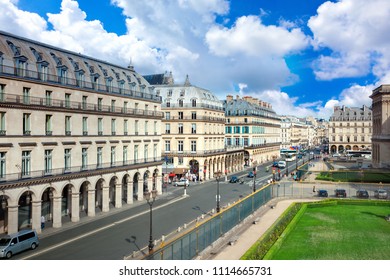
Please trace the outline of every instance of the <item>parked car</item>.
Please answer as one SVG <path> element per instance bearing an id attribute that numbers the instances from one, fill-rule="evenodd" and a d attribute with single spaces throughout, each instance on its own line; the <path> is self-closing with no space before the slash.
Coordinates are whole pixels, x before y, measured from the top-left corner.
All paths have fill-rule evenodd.
<path id="1" fill-rule="evenodd" d="M 235 183 L 239 182 L 239 178 L 236 176 L 232 176 L 229 181 L 231 183 Z"/>
<path id="2" fill-rule="evenodd" d="M 35 230 L 26 229 L 0 238 L 0 257 L 9 259 L 14 255 L 20 252 L 30 249 L 35 250 L 39 244 L 38 236 Z"/>
<path id="3" fill-rule="evenodd" d="M 338 197 L 345 197 L 347 196 L 346 191 L 345 189 L 336 189 L 335 192 L 335 196 Z"/>
<path id="4" fill-rule="evenodd" d="M 286 161 L 279 161 L 278 163 L 278 167 L 281 168 L 285 168 L 286 166 Z"/>
<path id="5" fill-rule="evenodd" d="M 322 190 L 318 190 L 318 196 L 321 197 L 328 197 L 328 193 L 327 190 L 326 190 L 320 189 Z"/>
<path id="6" fill-rule="evenodd" d="M 356 197 L 361 198 L 369 198 L 369 195 L 367 190 L 361 189 L 359 190 L 357 190 L 356 193 Z"/>
<path id="7" fill-rule="evenodd" d="M 189 180 L 184 178 L 181 178 L 180 180 L 174 183 L 174 186 L 187 186 L 188 188 L 189 184 Z"/>
<path id="8" fill-rule="evenodd" d="M 247 176 L 247 177 L 252 178 L 254 177 L 254 173 L 251 171 L 250 171 Z"/>
<path id="9" fill-rule="evenodd" d="M 374 193 L 374 197 L 381 199 L 386 199 L 388 198 L 388 194 L 386 190 L 384 189 L 377 189 L 379 190 L 375 190 Z"/>
<path id="10" fill-rule="evenodd" d="M 335 153 L 331 156 L 334 157 L 340 157 L 340 154 L 339 153 Z"/>

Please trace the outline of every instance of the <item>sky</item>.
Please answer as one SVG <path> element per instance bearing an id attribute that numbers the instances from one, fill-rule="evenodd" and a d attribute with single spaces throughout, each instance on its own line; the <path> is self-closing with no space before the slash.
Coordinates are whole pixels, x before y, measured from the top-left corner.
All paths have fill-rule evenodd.
<path id="1" fill-rule="evenodd" d="M 278 115 L 310 116 L 329 119 L 335 106 L 360 107 L 364 105 L 371 106 L 370 94 L 374 88 L 390 82 L 390 19 L 390 0 L 340 0 L 336 1 L 308 0 L 96 0 L 0 0 L 0 30 L 80 53 L 126 67 L 131 63 L 137 72 L 143 75 L 172 72 L 176 83 L 183 83 L 187 74 L 192 85 L 211 90 L 221 101 L 229 94 L 235 96 L 251 96 L 270 103 Z"/>

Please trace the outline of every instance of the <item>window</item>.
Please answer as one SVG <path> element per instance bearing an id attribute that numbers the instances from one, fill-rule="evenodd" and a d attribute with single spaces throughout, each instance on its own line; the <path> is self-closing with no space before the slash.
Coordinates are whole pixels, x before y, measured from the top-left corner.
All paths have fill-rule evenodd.
<path id="1" fill-rule="evenodd" d="M 128 121 L 126 118 L 124 121 L 124 135 L 128 135 Z"/>
<path id="2" fill-rule="evenodd" d="M 6 152 L 0 152 L 0 178 L 4 178 L 6 174 Z"/>
<path id="3" fill-rule="evenodd" d="M 166 107 L 170 107 L 170 100 L 167 100 L 166 103 Z"/>
<path id="4" fill-rule="evenodd" d="M 123 108 L 123 113 L 127 113 L 128 102 L 126 101 L 124 101 Z"/>
<path id="5" fill-rule="evenodd" d="M 361 141 L 364 142 L 365 140 L 365 136 L 363 134 L 361 137 Z"/>
<path id="6" fill-rule="evenodd" d="M 166 112 L 165 114 L 165 118 L 166 120 L 170 120 L 170 112 Z"/>
<path id="7" fill-rule="evenodd" d="M 0 101 L 4 101 L 5 90 L 5 86 L 4 84 L 0 84 Z M 0 60 L 1 62 L 1 58 Z"/>
<path id="8" fill-rule="evenodd" d="M 249 139 L 248 138 L 244 138 L 244 146 L 249 146 Z"/>
<path id="9" fill-rule="evenodd" d="M 65 135 L 69 136 L 70 134 L 71 136 L 71 116 L 65 116 Z"/>
<path id="10" fill-rule="evenodd" d="M 191 112 L 191 119 L 195 120 L 196 118 L 197 120 L 197 116 L 196 112 Z"/>
<path id="11" fill-rule="evenodd" d="M 45 127 L 46 135 L 51 136 L 52 134 L 52 115 L 46 115 Z"/>
<path id="12" fill-rule="evenodd" d="M 111 112 L 115 112 L 115 106 L 116 100 L 111 100 Z"/>
<path id="13" fill-rule="evenodd" d="M 178 151 L 179 153 L 183 153 L 184 148 L 184 144 L 182 140 L 179 140 L 178 143 Z"/>
<path id="14" fill-rule="evenodd" d="M 97 147 L 97 168 L 101 168 L 102 166 L 102 147 Z"/>
<path id="15" fill-rule="evenodd" d="M 87 108 L 87 102 L 88 96 L 83 95 L 83 99 L 82 106 L 83 110 L 86 110 Z"/>
<path id="16" fill-rule="evenodd" d="M 45 65 L 40 64 L 40 79 L 44 81 L 46 81 L 48 77 L 48 67 Z"/>
<path id="17" fill-rule="evenodd" d="M 171 97 L 172 95 L 172 89 L 169 89 L 168 91 L 168 95 L 167 96 Z"/>
<path id="18" fill-rule="evenodd" d="M 144 126 L 145 131 L 145 135 L 148 135 L 148 121 L 145 121 L 145 128 Z"/>
<path id="19" fill-rule="evenodd" d="M 196 153 L 196 142 L 197 141 L 193 140 L 191 142 L 191 153 Z"/>
<path id="20" fill-rule="evenodd" d="M 23 116 L 23 135 L 31 135 L 30 122 L 30 114 L 28 113 L 24 113 Z"/>
<path id="21" fill-rule="evenodd" d="M 180 96 L 183 97 L 185 95 L 185 91 L 183 88 L 180 92 Z"/>
<path id="22" fill-rule="evenodd" d="M 154 121 L 154 135 L 157 135 L 157 121 Z"/>
<path id="23" fill-rule="evenodd" d="M 65 106 L 66 108 L 70 108 L 70 100 L 71 94 L 67 93 L 65 95 Z"/>
<path id="24" fill-rule="evenodd" d="M 82 148 L 82 170 L 86 170 L 88 165 L 88 148 Z"/>
<path id="25" fill-rule="evenodd" d="M 110 162 L 111 166 L 115 166 L 116 160 L 116 147 L 111 147 L 111 158 Z"/>
<path id="26" fill-rule="evenodd" d="M 137 163 L 138 161 L 138 147 L 140 146 L 136 145 L 134 147 L 134 163 Z"/>
<path id="27" fill-rule="evenodd" d="M 184 124 L 180 123 L 178 125 L 178 132 L 179 134 L 183 134 L 183 125 Z"/>
<path id="28" fill-rule="evenodd" d="M 30 176 L 31 172 L 31 151 L 22 151 L 22 160 L 21 173 L 22 177 L 25 177 Z"/>
<path id="29" fill-rule="evenodd" d="M 165 134 L 170 134 L 170 124 L 166 124 L 165 127 Z"/>
<path id="30" fill-rule="evenodd" d="M 23 103 L 25 104 L 29 104 L 30 102 L 30 88 L 28 88 L 24 87 L 23 90 Z"/>
<path id="31" fill-rule="evenodd" d="M 165 140 L 165 152 L 170 152 L 171 148 L 171 144 L 170 140 Z"/>
<path id="32" fill-rule="evenodd" d="M 236 137 L 238 138 L 235 138 L 235 144 L 236 146 L 240 146 L 240 138 Z"/>
<path id="33" fill-rule="evenodd" d="M 191 132 L 192 134 L 196 134 L 196 123 L 192 123 L 191 126 Z"/>
<path id="34" fill-rule="evenodd" d="M 192 107 L 196 107 L 197 105 L 196 99 L 192 99 L 191 104 L 192 102 Z"/>
<path id="35" fill-rule="evenodd" d="M 98 118 L 98 135 L 101 135 L 99 136 L 103 135 L 103 118 Z"/>
<path id="36" fill-rule="evenodd" d="M 69 172 L 71 169 L 71 149 L 65 149 L 64 152 L 64 170 Z"/>
<path id="37" fill-rule="evenodd" d="M 183 118 L 183 112 L 178 112 L 178 119 L 182 120 Z"/>
<path id="38" fill-rule="evenodd" d="M 126 165 L 128 160 L 128 146 L 124 146 L 123 149 L 123 165 Z"/>
<path id="39" fill-rule="evenodd" d="M 47 106 L 51 106 L 52 104 L 52 92 L 50 91 L 46 91 L 45 96 L 45 105 Z"/>
<path id="40" fill-rule="evenodd" d="M 155 162 L 157 159 L 158 149 L 157 148 L 157 144 L 154 144 L 153 149 L 153 158 Z"/>
<path id="41" fill-rule="evenodd" d="M 103 104 L 102 98 L 98 98 L 98 102 L 97 107 L 98 105 L 98 110 L 101 111 L 102 109 L 102 102 Z"/>
<path id="42" fill-rule="evenodd" d="M 178 101 L 179 107 L 184 107 L 184 103 L 183 99 L 181 99 Z"/>
<path id="43" fill-rule="evenodd" d="M 147 162 L 149 157 L 148 156 L 148 150 L 149 148 L 147 144 L 145 144 L 144 149 L 144 161 Z"/>
<path id="44" fill-rule="evenodd" d="M 0 112 L 0 136 L 2 135 L 6 135 L 5 119 L 5 112 Z"/>
<path id="45" fill-rule="evenodd" d="M 44 169 L 45 175 L 48 175 L 52 173 L 52 150 L 45 150 L 44 155 L 45 156 L 44 161 Z"/>
<path id="46" fill-rule="evenodd" d="M 178 157 L 178 165 L 182 165 L 184 162 L 184 161 L 183 157 Z"/>
<path id="47" fill-rule="evenodd" d="M 82 123 L 83 135 L 88 135 L 88 117 L 83 117 L 82 119 Z"/>
<path id="48" fill-rule="evenodd" d="M 112 119 L 111 122 L 111 131 L 112 135 L 116 135 L 116 119 Z"/>

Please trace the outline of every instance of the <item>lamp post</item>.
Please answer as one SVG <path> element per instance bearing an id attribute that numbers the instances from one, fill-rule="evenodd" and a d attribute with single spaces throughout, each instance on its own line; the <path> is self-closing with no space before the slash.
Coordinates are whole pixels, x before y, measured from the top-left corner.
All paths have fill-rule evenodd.
<path id="1" fill-rule="evenodd" d="M 214 177 L 216 178 L 217 184 L 217 188 L 216 203 L 217 201 L 216 208 L 216 212 L 219 213 L 220 211 L 220 202 L 219 185 L 219 181 L 222 174 L 222 172 L 220 171 L 218 171 L 214 173 Z"/>
<path id="2" fill-rule="evenodd" d="M 298 155 L 296 155 L 295 160 L 296 165 L 295 169 L 297 172 L 298 164 Z"/>
<path id="3" fill-rule="evenodd" d="M 286 161 L 286 176 L 287 178 L 289 173 L 288 168 L 288 163 L 290 162 Z"/>
<path id="4" fill-rule="evenodd" d="M 256 171 L 257 167 L 255 166 L 253 169 L 253 176 L 254 174 L 253 179 L 253 192 L 257 191 L 256 190 L 255 179 L 256 181 Z"/>
<path id="5" fill-rule="evenodd" d="M 155 200 L 157 196 L 157 190 L 155 189 L 153 189 L 150 193 L 147 189 L 144 193 L 144 197 L 150 207 L 150 233 L 148 249 L 149 249 L 149 253 L 152 251 L 154 246 L 152 234 L 152 207 Z"/>

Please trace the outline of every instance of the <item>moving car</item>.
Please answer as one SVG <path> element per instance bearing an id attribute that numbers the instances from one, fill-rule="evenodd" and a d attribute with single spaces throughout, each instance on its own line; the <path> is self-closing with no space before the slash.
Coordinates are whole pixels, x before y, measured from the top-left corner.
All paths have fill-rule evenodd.
<path id="1" fill-rule="evenodd" d="M 328 193 L 327 190 L 321 190 L 323 189 L 319 190 L 318 191 L 318 196 L 321 197 L 328 197 Z"/>
<path id="2" fill-rule="evenodd" d="M 361 190 L 357 190 L 356 193 L 356 197 L 361 198 L 369 198 L 369 196 L 368 191 L 364 189 L 359 189 Z"/>
<path id="3" fill-rule="evenodd" d="M 347 196 L 346 191 L 345 189 L 336 189 L 335 192 L 335 196 L 338 197 L 345 197 Z"/>
<path id="4" fill-rule="evenodd" d="M 231 177 L 229 182 L 231 183 L 235 183 L 239 182 L 239 178 L 237 176 L 233 176 Z"/>
<path id="5" fill-rule="evenodd" d="M 174 183 L 174 186 L 184 186 L 188 187 L 189 185 L 189 180 L 184 178 L 181 178 L 180 180 Z"/>
<path id="6" fill-rule="evenodd" d="M 386 190 L 384 189 L 377 189 L 379 190 L 375 190 L 374 193 L 374 197 L 381 199 L 386 199 L 388 198 L 388 194 Z"/>
<path id="7" fill-rule="evenodd" d="M 247 177 L 252 178 L 254 177 L 254 173 L 251 171 L 250 171 L 247 176 Z"/>
<path id="8" fill-rule="evenodd" d="M 279 161 L 278 163 L 278 167 L 281 168 L 285 168 L 286 166 L 286 161 Z"/>

